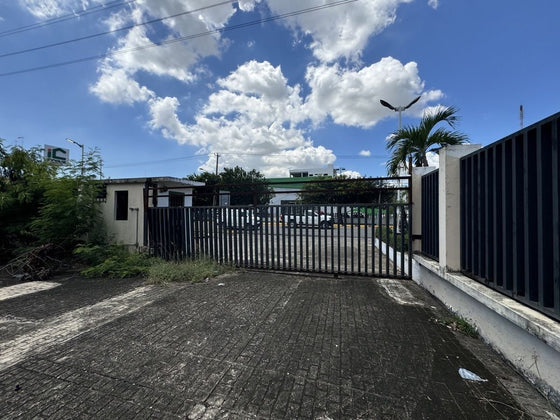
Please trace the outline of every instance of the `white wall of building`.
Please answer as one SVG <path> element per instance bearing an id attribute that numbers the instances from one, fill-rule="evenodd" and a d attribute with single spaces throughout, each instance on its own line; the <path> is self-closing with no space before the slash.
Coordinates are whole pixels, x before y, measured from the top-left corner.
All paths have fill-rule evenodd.
<path id="1" fill-rule="evenodd" d="M 101 204 L 102 213 L 107 231 L 112 241 L 123 244 L 130 247 L 136 246 L 137 238 L 139 245 L 142 245 L 143 237 L 144 204 L 143 203 L 143 184 L 107 184 L 107 197 L 106 202 Z M 116 191 L 128 191 L 128 205 L 127 220 L 116 220 Z M 130 208 L 137 209 L 139 210 L 130 210 Z"/>

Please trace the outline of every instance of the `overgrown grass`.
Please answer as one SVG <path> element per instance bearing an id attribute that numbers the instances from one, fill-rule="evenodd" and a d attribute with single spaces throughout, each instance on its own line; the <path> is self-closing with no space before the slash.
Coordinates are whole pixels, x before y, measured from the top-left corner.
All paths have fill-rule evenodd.
<path id="1" fill-rule="evenodd" d="M 375 227 L 375 234 L 377 238 L 386 243 L 391 247 L 395 247 L 397 251 L 404 252 L 408 252 L 408 232 L 405 232 L 401 235 L 404 235 L 404 248 L 401 242 L 402 240 L 400 232 L 396 234 L 396 248 L 394 243 L 395 239 L 395 234 L 392 228 L 386 228 L 385 226 Z"/>
<path id="2" fill-rule="evenodd" d="M 82 270 L 81 274 L 87 277 L 99 277 L 120 278 L 144 276 L 148 271 L 148 269 L 158 260 L 141 253 L 129 253 L 126 249 L 124 253 L 118 251 L 115 255 L 111 255 L 99 263 L 91 266 Z"/>
<path id="3" fill-rule="evenodd" d="M 194 259 L 179 262 L 171 262 L 159 261 L 148 268 L 146 276 L 146 281 L 151 284 L 165 284 L 171 282 L 179 282 L 183 281 L 192 282 L 200 282 L 207 278 L 216 276 L 233 270 L 232 266 L 219 264 L 210 259 L 204 258 Z"/>
<path id="4" fill-rule="evenodd" d="M 212 260 L 204 258 L 187 260 L 182 262 L 170 262 L 157 258 L 150 257 L 144 253 L 131 253 L 123 245 L 83 245 L 76 248 L 73 253 L 79 261 L 89 267 L 82 270 L 81 274 L 87 277 L 106 277 L 111 278 L 144 277 L 149 284 L 161 284 L 180 281 L 196 282 L 233 270 L 231 266 L 219 264 Z"/>

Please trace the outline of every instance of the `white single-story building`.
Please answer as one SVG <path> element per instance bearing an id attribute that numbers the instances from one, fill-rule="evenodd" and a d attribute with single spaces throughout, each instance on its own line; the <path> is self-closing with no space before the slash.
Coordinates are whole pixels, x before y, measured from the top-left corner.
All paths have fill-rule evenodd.
<path id="1" fill-rule="evenodd" d="M 131 248 L 136 248 L 143 245 L 144 237 L 144 219 L 146 207 L 175 207 L 192 206 L 193 187 L 204 186 L 206 183 L 171 177 L 104 179 L 104 197 L 100 203 L 103 217 L 108 234 L 112 241 L 119 243 Z M 145 188 L 150 192 L 146 196 Z"/>

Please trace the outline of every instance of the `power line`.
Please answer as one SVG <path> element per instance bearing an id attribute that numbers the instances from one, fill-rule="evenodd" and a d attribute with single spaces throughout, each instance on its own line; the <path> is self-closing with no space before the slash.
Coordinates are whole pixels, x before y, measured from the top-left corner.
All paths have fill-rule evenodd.
<path id="1" fill-rule="evenodd" d="M 123 31 L 132 29 L 136 27 L 145 26 L 186 15 L 192 14 L 198 12 L 227 4 L 231 4 L 234 0 L 227 0 L 215 4 L 188 11 L 182 12 L 176 14 L 154 19 L 144 22 L 114 29 L 107 31 L 88 35 L 81 37 L 71 39 L 57 42 L 40 46 L 2 54 L 0 54 L 0 58 L 3 58 L 22 54 L 46 49 L 91 39 Z"/>
<path id="2" fill-rule="evenodd" d="M 193 155 L 180 157 L 146 161 L 140 162 L 125 163 L 105 166 L 105 168 L 111 168 L 128 167 L 155 164 L 165 163 L 169 162 L 199 158 L 208 158 L 210 154 L 213 154 L 216 158 L 216 163 L 219 157 L 226 155 L 241 156 L 255 156 L 259 157 L 266 156 L 284 156 L 284 153 L 226 153 L 217 154 L 216 153 L 210 153 L 207 155 Z M 381 158 L 385 158 L 388 156 L 378 155 L 367 156 L 353 155 L 337 155 L 337 158 L 344 159 L 362 159 Z"/>
<path id="3" fill-rule="evenodd" d="M 284 19 L 290 17 L 296 16 L 347 4 L 353 3 L 359 0 L 340 0 L 335 2 L 323 5 L 311 7 L 304 9 L 259 19 L 225 27 L 167 40 L 162 42 L 154 43 L 127 49 L 122 49 L 101 54 L 87 57 L 39 66 L 8 72 L 0 73 L 0 77 L 4 77 L 9 76 L 64 66 L 88 61 L 101 59 L 120 54 L 139 51 L 150 48 L 164 46 L 215 34 L 219 34 Z"/>
<path id="4" fill-rule="evenodd" d="M 104 5 L 95 6 L 80 12 L 75 12 L 64 15 L 33 24 L 23 26 L 0 32 L 0 37 L 3 37 L 12 35 L 51 25 L 73 19 L 92 14 L 106 11 L 110 9 L 127 5 L 136 2 L 137 0 L 122 1 L 118 0 L 117 1 L 111 2 Z"/>
<path id="5" fill-rule="evenodd" d="M 197 158 L 201 157 L 203 155 L 190 155 L 192 156 L 187 156 L 174 158 L 170 158 L 157 160 L 153 160 L 141 162 L 128 163 L 112 165 L 106 165 L 105 168 L 112 168 L 125 167 L 138 166 L 152 164 L 165 163 L 173 161 L 185 160 Z"/>

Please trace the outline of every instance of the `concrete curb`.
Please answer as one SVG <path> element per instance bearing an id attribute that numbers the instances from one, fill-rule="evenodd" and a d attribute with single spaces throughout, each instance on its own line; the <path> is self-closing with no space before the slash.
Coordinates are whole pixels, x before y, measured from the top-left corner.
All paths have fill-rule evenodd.
<path id="1" fill-rule="evenodd" d="M 444 270 L 437 263 L 419 255 L 413 255 L 413 280 L 426 289 L 456 313 L 475 325 L 482 338 L 504 357 L 558 407 L 560 405 L 560 324 L 544 315 L 461 274 Z"/>

